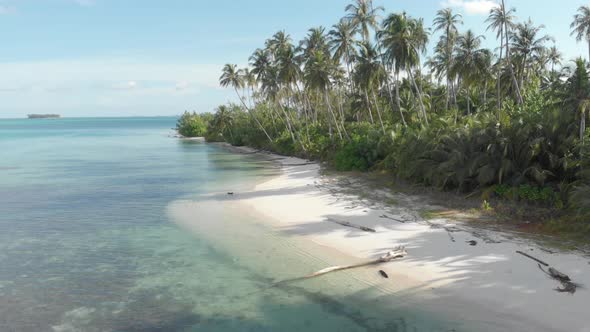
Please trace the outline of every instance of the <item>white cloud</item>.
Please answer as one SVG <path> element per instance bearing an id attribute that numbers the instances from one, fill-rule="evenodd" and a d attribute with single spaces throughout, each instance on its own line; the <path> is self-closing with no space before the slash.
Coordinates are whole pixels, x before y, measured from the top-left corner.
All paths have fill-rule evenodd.
<path id="1" fill-rule="evenodd" d="M 498 6 L 498 2 L 491 0 L 445 0 L 440 4 L 444 7 L 453 7 L 462 10 L 468 14 L 478 15 L 482 15 L 489 14 L 491 9 Z"/>

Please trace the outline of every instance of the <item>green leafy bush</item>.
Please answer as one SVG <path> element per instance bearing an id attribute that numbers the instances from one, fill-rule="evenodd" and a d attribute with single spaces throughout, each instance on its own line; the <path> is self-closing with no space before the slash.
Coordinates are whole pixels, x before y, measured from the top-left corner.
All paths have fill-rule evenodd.
<path id="1" fill-rule="evenodd" d="M 207 123 L 206 119 L 207 115 L 202 115 L 195 112 L 185 112 L 177 121 L 176 128 L 179 134 L 185 137 L 202 137 L 206 135 L 207 129 Z"/>
<path id="2" fill-rule="evenodd" d="M 549 187 L 537 187 L 526 184 L 514 187 L 507 185 L 496 185 L 494 191 L 497 197 L 504 199 L 516 201 L 521 201 L 548 206 L 554 206 L 560 208 L 564 205 L 558 192 Z"/>
<path id="3" fill-rule="evenodd" d="M 377 128 L 368 123 L 359 123 L 349 129 L 350 135 L 350 141 L 343 141 L 335 153 L 333 162 L 336 169 L 342 171 L 358 170 L 359 171 L 366 171 L 372 167 L 378 162 L 384 159 L 385 155 L 383 149 L 380 149 L 380 145 L 383 134 Z"/>

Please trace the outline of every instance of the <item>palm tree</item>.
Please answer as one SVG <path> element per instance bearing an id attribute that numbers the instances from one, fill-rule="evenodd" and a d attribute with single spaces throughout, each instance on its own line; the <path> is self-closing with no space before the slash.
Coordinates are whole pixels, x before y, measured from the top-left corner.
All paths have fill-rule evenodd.
<path id="1" fill-rule="evenodd" d="M 315 27 L 308 30 L 308 33 L 305 37 L 300 43 L 299 49 L 301 50 L 305 59 L 309 59 L 315 51 L 319 51 L 328 54 L 329 52 L 329 46 L 325 30 L 327 30 L 321 26 Z"/>
<path id="2" fill-rule="evenodd" d="M 455 49 L 456 53 L 452 71 L 458 75 L 465 86 L 467 105 L 467 113 L 470 114 L 470 85 L 479 79 L 481 72 L 487 70 L 487 64 L 491 56 L 490 51 L 489 50 L 480 48 L 483 36 L 476 36 L 470 29 L 464 34 L 459 36 L 457 42 Z"/>
<path id="3" fill-rule="evenodd" d="M 264 133 L 268 139 L 271 144 L 273 140 L 254 114 L 250 110 L 240 95 L 238 90 L 244 86 L 244 82 L 241 74 L 241 70 L 237 70 L 237 65 L 233 64 L 227 64 L 223 67 L 222 74 L 219 80 L 221 86 L 226 87 L 231 86 L 234 90 L 238 98 L 245 108 L 255 121 Z"/>
<path id="4" fill-rule="evenodd" d="M 269 53 L 264 49 L 259 49 L 254 50 L 256 51 L 251 55 L 249 59 L 251 68 L 252 67 L 251 71 L 256 77 L 256 81 L 262 81 L 265 75 L 267 75 L 270 66 L 272 61 L 271 61 Z"/>
<path id="5" fill-rule="evenodd" d="M 544 27 L 544 25 L 535 26 L 530 19 L 528 21 L 516 25 L 516 30 L 511 39 L 511 44 L 513 50 L 520 60 L 521 63 L 519 73 L 520 91 L 524 91 L 524 82 L 528 77 L 530 70 L 531 64 L 528 63 L 530 59 L 543 53 L 545 49 L 545 42 L 552 40 L 552 37 L 545 35 L 539 36 L 539 34 Z"/>
<path id="6" fill-rule="evenodd" d="M 230 111 L 228 106 L 222 105 L 217 108 L 213 119 L 212 124 L 216 131 L 217 132 L 225 136 L 226 131 L 229 132 L 229 135 L 232 142 L 234 141 L 234 137 L 231 128 L 233 124 L 233 116 Z"/>
<path id="7" fill-rule="evenodd" d="M 585 134 L 586 121 L 587 111 L 590 110 L 590 80 L 586 62 L 581 57 L 575 60 L 575 68 L 573 73 L 567 82 L 567 86 L 566 97 L 563 101 L 572 109 L 579 114 L 580 120 L 580 129 L 579 138 L 583 141 Z"/>
<path id="8" fill-rule="evenodd" d="M 355 47 L 356 43 L 354 36 L 357 32 L 357 30 L 351 22 L 346 20 L 340 20 L 339 23 L 335 24 L 328 34 L 330 38 L 329 43 L 330 49 L 333 53 L 333 56 L 336 61 L 341 61 L 343 58 L 347 72 L 350 86 L 352 90 L 351 67 L 351 62 L 357 52 Z"/>
<path id="9" fill-rule="evenodd" d="M 452 83 L 449 74 L 451 65 L 453 61 L 453 48 L 458 32 L 457 25 L 463 23 L 461 14 L 454 14 L 450 8 L 446 8 L 438 11 L 433 23 L 434 31 L 442 31 L 444 32 L 441 38 L 441 43 L 444 39 L 444 47 L 438 48 L 439 53 L 441 51 L 446 53 L 438 59 L 442 59 L 446 62 L 445 71 L 447 78 L 447 93 L 446 108 L 448 108 L 452 86 Z"/>
<path id="10" fill-rule="evenodd" d="M 385 132 L 385 128 L 379 107 L 378 101 L 375 94 L 375 91 L 383 80 L 385 75 L 384 69 L 378 58 L 380 58 L 375 47 L 369 43 L 365 42 L 361 42 L 359 46 L 360 51 L 357 57 L 357 65 L 355 69 L 355 78 L 358 83 L 358 86 L 363 90 L 369 109 L 369 113 L 371 116 L 371 120 L 373 120 L 371 113 L 369 98 L 368 93 L 370 91 L 372 96 L 373 102 L 384 134 Z"/>
<path id="11" fill-rule="evenodd" d="M 378 26 L 377 18 L 379 12 L 384 10 L 382 6 L 377 7 L 373 7 L 372 0 L 355 0 L 355 2 L 346 6 L 345 10 L 349 13 L 346 18 L 352 25 L 354 29 L 360 32 L 364 41 L 368 41 L 370 37 L 370 29 L 376 29 Z"/>
<path id="12" fill-rule="evenodd" d="M 561 64 L 562 55 L 555 45 L 548 50 L 547 55 L 547 62 L 551 64 L 551 72 L 553 73 L 555 70 L 555 66 Z"/>
<path id="13" fill-rule="evenodd" d="M 588 44 L 589 50 L 589 54 L 590 52 L 590 6 L 579 6 L 577 14 L 574 15 L 574 19 L 570 26 L 571 30 L 571 36 L 576 35 L 576 40 L 579 42 L 585 40 Z M 590 60 L 590 55 L 589 56 L 589 62 Z"/>
<path id="14" fill-rule="evenodd" d="M 516 98 L 517 104 L 522 104 L 523 101 L 518 84 L 511 59 L 510 46 L 509 42 L 515 18 L 514 15 L 515 9 L 513 8 L 507 11 L 504 0 L 502 0 L 499 6 L 494 7 L 490 12 L 490 15 L 486 21 L 490 23 L 487 29 L 492 29 L 497 31 L 497 37 L 501 39 L 500 51 L 504 45 L 504 47 L 507 60 L 506 63 L 508 66 Z M 498 93 L 497 99 L 501 101 L 500 94 L 501 89 L 500 82 L 502 66 L 499 66 L 498 79 L 497 85 Z M 501 105 L 499 102 L 498 107 L 498 112 L 500 111 Z M 502 59 L 502 55 L 500 52 L 500 63 Z"/>
<path id="15" fill-rule="evenodd" d="M 381 43 L 384 49 L 384 57 L 385 61 L 393 65 L 396 76 L 396 81 L 398 81 L 400 72 L 405 71 L 408 75 L 416 91 L 419 101 L 421 114 L 420 115 L 427 125 L 428 121 L 422 97 L 422 93 L 417 84 L 413 74 L 413 69 L 420 66 L 420 54 L 425 52 L 426 45 L 428 40 L 428 35 L 424 27 L 422 20 L 417 20 L 407 16 L 405 12 L 401 14 L 390 14 L 383 22 L 383 28 L 379 31 L 377 36 Z M 401 113 L 399 91 L 399 82 L 396 82 L 396 99 Z"/>
<path id="16" fill-rule="evenodd" d="M 308 87 L 309 88 L 316 91 L 324 97 L 324 102 L 327 107 L 329 112 L 331 115 L 341 140 L 343 138 L 342 133 L 334 112 L 333 112 L 329 96 L 329 91 L 332 85 L 331 78 L 332 74 L 336 69 L 336 65 L 330 57 L 325 53 L 318 50 L 315 50 L 310 56 L 304 70 L 305 81 Z"/>

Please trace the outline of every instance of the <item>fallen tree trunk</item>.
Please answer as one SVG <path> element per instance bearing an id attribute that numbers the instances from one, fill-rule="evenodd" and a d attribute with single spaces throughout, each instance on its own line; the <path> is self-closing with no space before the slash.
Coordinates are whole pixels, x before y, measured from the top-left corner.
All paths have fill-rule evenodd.
<path id="1" fill-rule="evenodd" d="M 330 218 L 328 218 L 328 221 L 347 227 L 354 228 L 367 232 L 371 232 L 375 234 L 376 230 L 368 227 L 352 224 L 352 223 L 344 221 L 340 221 Z"/>
<path id="2" fill-rule="evenodd" d="M 550 265 L 545 262 L 528 254 L 521 251 L 516 251 L 516 253 L 520 254 L 533 260 L 547 267 Z"/>
<path id="3" fill-rule="evenodd" d="M 288 164 L 282 164 L 281 166 L 291 167 L 298 166 L 302 166 L 313 165 L 318 164 L 315 162 L 308 162 L 304 163 Z"/>
<path id="4" fill-rule="evenodd" d="M 305 276 L 296 278 L 288 279 L 274 283 L 269 288 L 288 283 L 305 280 L 321 276 L 329 273 L 357 268 L 367 266 L 380 264 L 389 262 L 398 259 L 405 257 L 407 254 L 405 247 L 401 246 L 390 251 L 376 259 L 366 262 L 352 265 L 342 266 L 334 266 L 326 268 Z"/>

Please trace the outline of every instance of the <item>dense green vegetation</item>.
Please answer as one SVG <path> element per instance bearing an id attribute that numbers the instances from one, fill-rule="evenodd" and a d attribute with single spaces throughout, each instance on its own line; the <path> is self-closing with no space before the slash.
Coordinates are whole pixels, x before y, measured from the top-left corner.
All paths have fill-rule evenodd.
<path id="1" fill-rule="evenodd" d="M 209 122 L 210 114 L 199 114 L 195 112 L 191 113 L 185 110 L 185 113 L 178 119 L 176 129 L 181 136 L 188 137 L 204 137 L 207 132 L 207 126 Z"/>
<path id="2" fill-rule="evenodd" d="M 587 63 L 580 58 L 572 63 L 565 63 L 552 38 L 544 33 L 544 26 L 516 19 L 515 10 L 507 8 L 504 2 L 492 9 L 486 21 L 487 29 L 496 32 L 498 47 L 495 51 L 482 48 L 482 36 L 471 30 L 461 31 L 462 17 L 448 9 L 439 10 L 431 28 L 423 20 L 404 13 L 386 13 L 383 8 L 373 6 L 371 0 L 357 0 L 346 7 L 346 16 L 329 29 L 313 27 L 302 41 L 294 43 L 286 32 L 280 30 L 250 56 L 248 69 L 229 64 L 223 68 L 219 84 L 233 89 L 239 98 L 240 104 L 219 106 L 209 125 L 207 136 L 213 140 L 224 140 L 235 145 L 246 145 L 329 162 L 338 170 L 368 170 L 378 168 L 390 171 L 400 178 L 446 190 L 473 192 L 557 207 L 568 207 L 582 213 L 590 209 L 590 185 L 588 181 L 584 142 L 586 137 L 585 123 L 590 103 L 590 86 Z M 590 41 L 590 7 L 579 8 L 571 26 L 573 35 L 579 40 Z M 436 41 L 432 56 L 426 58 L 427 45 L 430 39 Z"/>

